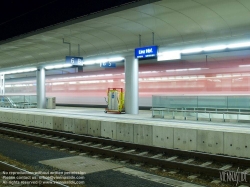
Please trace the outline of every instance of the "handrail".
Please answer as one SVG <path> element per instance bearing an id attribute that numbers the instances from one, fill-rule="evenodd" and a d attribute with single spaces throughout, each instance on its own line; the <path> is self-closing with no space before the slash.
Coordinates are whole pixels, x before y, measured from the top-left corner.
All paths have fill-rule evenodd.
<path id="1" fill-rule="evenodd" d="M 37 105 L 38 104 L 33 102 L 37 100 L 36 99 L 36 96 L 31 96 L 35 98 L 31 98 L 30 94 L 29 96 L 9 95 L 10 96 L 2 95 L 4 96 L 0 96 L 0 107 L 15 108 L 25 108 L 36 107 Z M 19 97 L 21 98 L 18 98 Z"/>
<path id="2" fill-rule="evenodd" d="M 161 107 L 163 108 L 157 107 L 156 108 L 152 108 L 150 109 L 152 112 L 152 117 L 154 117 L 156 116 L 155 112 L 157 111 L 162 118 L 164 118 L 164 111 L 169 112 L 167 113 L 172 112 L 172 118 L 175 119 L 176 114 L 174 113 L 182 113 L 182 117 L 186 120 L 188 116 L 185 114 L 190 113 L 194 113 L 197 115 L 191 117 L 196 117 L 197 121 L 199 118 L 199 114 L 203 114 L 205 113 L 210 115 L 208 117 L 204 116 L 200 118 L 209 118 L 211 122 L 211 120 L 212 119 L 211 115 L 214 114 L 223 114 L 223 118 L 221 118 L 225 121 L 227 119 L 233 119 L 231 118 L 227 118 L 226 114 L 229 115 L 237 115 L 236 121 L 237 120 L 250 120 L 250 109 L 249 112 L 243 111 L 239 111 L 242 109 L 238 109 L 238 111 L 230 111 L 227 109 L 221 110 L 217 110 L 219 108 L 215 108 L 213 109 L 217 109 L 213 111 L 209 110 L 196 110 L 196 108 L 195 108 L 192 110 L 181 108 L 167 108 Z M 248 117 L 247 119 L 242 119 L 239 117 L 243 117 L 244 116 L 245 118 Z M 218 117 L 213 117 L 214 118 L 218 119 Z"/>

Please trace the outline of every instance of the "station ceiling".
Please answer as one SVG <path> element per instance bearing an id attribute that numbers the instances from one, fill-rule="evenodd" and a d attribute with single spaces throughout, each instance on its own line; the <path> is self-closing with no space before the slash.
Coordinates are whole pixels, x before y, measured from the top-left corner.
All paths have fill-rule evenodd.
<path id="1" fill-rule="evenodd" d="M 78 43 L 80 46 L 80 55 L 86 58 L 96 56 L 133 53 L 134 48 L 138 47 L 139 43 L 139 35 L 141 35 L 141 40 L 142 46 L 152 45 L 152 33 L 154 33 L 154 44 L 163 47 L 180 46 L 190 44 L 215 40 L 219 41 L 239 37 L 249 39 L 250 21 L 250 0 L 164 0 L 156 1 L 144 0 L 135 3 L 90 15 L 53 26 L 31 33 L 26 34 L 6 41 L 0 42 L 0 69 L 18 66 L 37 65 L 64 60 L 66 55 L 69 55 L 69 45 L 63 43 L 63 37 L 66 42 L 71 42 L 71 56 L 78 56 Z M 245 58 L 249 58 L 248 52 L 242 56 Z M 220 58 L 221 56 L 214 55 L 214 58 Z M 227 56 L 226 52 L 223 56 Z"/>

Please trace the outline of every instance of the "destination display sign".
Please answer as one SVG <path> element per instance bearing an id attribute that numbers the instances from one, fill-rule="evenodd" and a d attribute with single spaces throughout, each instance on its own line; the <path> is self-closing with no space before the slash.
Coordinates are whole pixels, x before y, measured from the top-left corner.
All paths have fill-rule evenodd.
<path id="1" fill-rule="evenodd" d="M 140 59 L 150 58 L 157 57 L 158 50 L 158 46 L 147 46 L 149 47 L 136 48 L 135 51 L 135 58 Z"/>
<path id="2" fill-rule="evenodd" d="M 66 63 L 69 64 L 76 66 L 83 66 L 83 57 L 70 56 L 66 56 Z"/>

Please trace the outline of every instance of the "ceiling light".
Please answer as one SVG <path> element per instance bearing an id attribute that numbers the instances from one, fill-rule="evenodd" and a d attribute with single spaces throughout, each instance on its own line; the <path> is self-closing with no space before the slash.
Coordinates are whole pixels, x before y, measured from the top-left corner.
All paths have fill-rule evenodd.
<path id="1" fill-rule="evenodd" d="M 226 47 L 230 48 L 237 48 L 246 47 L 250 47 L 250 42 L 244 42 L 246 43 L 241 43 L 231 44 Z"/>
<path id="2" fill-rule="evenodd" d="M 28 72 L 35 71 L 38 69 L 36 68 L 27 68 L 25 69 L 19 69 L 11 71 L 2 72 L 2 74 L 12 74 L 19 73 Z"/>
<path id="3" fill-rule="evenodd" d="M 250 67 L 250 65 L 239 65 L 239 67 Z"/>
<path id="4" fill-rule="evenodd" d="M 59 65 L 54 65 L 46 66 L 45 69 L 57 69 L 69 67 L 73 66 L 70 64 L 57 64 Z"/>
<path id="5" fill-rule="evenodd" d="M 96 64 L 101 63 L 108 62 L 110 60 L 106 59 L 99 59 L 94 62 L 96 63 L 98 63 Z"/>
<path id="6" fill-rule="evenodd" d="M 209 51 L 218 50 L 222 50 L 227 48 L 227 46 L 225 45 L 220 45 L 216 46 L 212 46 L 203 48 L 204 51 Z"/>
<path id="7" fill-rule="evenodd" d="M 203 51 L 202 50 L 202 48 L 192 48 L 190 49 L 183 50 L 180 52 L 184 54 L 191 53 L 195 53 Z"/>
<path id="8" fill-rule="evenodd" d="M 83 65 L 91 65 L 96 63 L 96 62 L 92 60 L 93 61 L 87 61 L 83 62 Z"/>
<path id="9" fill-rule="evenodd" d="M 188 70 L 192 71 L 193 70 L 201 70 L 201 68 L 189 68 Z"/>
<path id="10" fill-rule="evenodd" d="M 108 61 L 111 62 L 118 62 L 124 60 L 124 58 L 122 57 L 116 57 L 112 58 L 109 58 Z"/>

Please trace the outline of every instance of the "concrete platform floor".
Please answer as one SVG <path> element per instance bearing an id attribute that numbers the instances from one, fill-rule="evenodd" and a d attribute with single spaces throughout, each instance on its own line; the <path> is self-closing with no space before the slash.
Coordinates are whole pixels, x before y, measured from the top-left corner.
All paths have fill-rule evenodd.
<path id="1" fill-rule="evenodd" d="M 108 113 L 104 113 L 104 108 L 71 107 L 67 107 L 57 106 L 56 109 L 39 109 L 35 108 L 21 109 L 5 108 L 1 108 L 1 109 L 14 111 L 15 110 L 26 113 L 26 112 L 35 114 L 60 115 L 70 117 L 88 117 L 96 119 L 105 120 L 111 120 L 132 121 L 136 123 L 139 122 L 147 122 L 162 126 L 162 125 L 171 127 L 188 128 L 193 129 L 212 130 L 232 132 L 239 132 L 250 133 L 250 123 L 248 122 L 243 123 L 233 122 L 223 122 L 205 121 L 183 120 L 174 119 L 160 118 L 152 118 L 152 112 L 149 110 L 140 110 L 138 115 L 125 114 L 125 113 L 120 114 Z"/>

